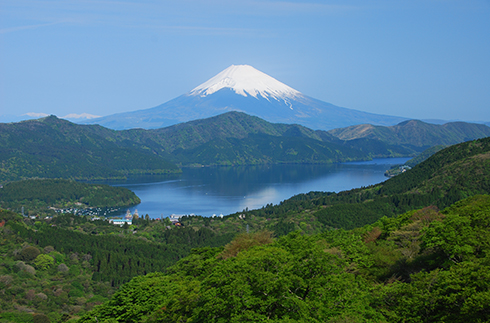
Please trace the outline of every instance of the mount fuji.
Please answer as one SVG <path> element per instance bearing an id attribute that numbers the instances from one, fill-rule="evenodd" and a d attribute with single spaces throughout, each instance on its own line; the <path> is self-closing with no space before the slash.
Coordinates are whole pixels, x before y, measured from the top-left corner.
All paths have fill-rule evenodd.
<path id="1" fill-rule="evenodd" d="M 115 114 L 104 117 L 92 119 L 83 123 L 96 124 L 118 130 L 134 128 L 155 129 L 193 120 L 207 118 L 231 111 L 238 111 L 253 115 L 273 123 L 299 124 L 315 130 L 327 130 L 361 124 L 368 124 L 388 126 L 398 124 L 408 118 L 374 114 L 340 107 L 309 97 L 266 74 L 248 65 L 232 65 L 215 76 L 187 93 L 154 108 Z"/>

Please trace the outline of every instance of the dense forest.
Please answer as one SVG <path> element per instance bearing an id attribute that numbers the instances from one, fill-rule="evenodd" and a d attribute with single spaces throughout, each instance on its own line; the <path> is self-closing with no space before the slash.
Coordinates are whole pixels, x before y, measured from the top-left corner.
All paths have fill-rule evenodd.
<path id="1" fill-rule="evenodd" d="M 223 248 L 200 248 L 162 273 L 155 273 L 135 278 L 114 294 L 110 301 L 83 316 L 79 322 L 155 322 L 248 322 L 253 321 L 294 322 L 487 322 L 490 318 L 490 255 L 490 195 L 470 197 L 440 212 L 435 206 L 405 213 L 395 218 L 383 218 L 373 224 L 349 231 L 334 230 L 308 236 L 295 232 L 274 240 L 268 232 L 244 233 Z"/>
<path id="2" fill-rule="evenodd" d="M 0 210 L 0 322 L 36 322 L 42 318 L 46 322 L 63 322 L 73 318 L 108 300 L 116 289 L 136 276 L 156 272 L 161 272 L 189 254 L 193 248 L 208 246 L 221 246 L 232 240 L 234 234 L 219 235 L 207 228 L 198 229 L 174 227 L 170 221 L 151 220 L 147 217 L 135 219 L 136 224 L 130 228 L 116 226 L 105 220 L 92 220 L 88 217 L 60 214 L 48 220 L 39 218 L 34 220 L 19 215 L 10 211 Z M 137 235 L 135 228 L 142 231 Z M 145 238 L 154 235 L 152 240 Z"/>
<path id="3" fill-rule="evenodd" d="M 429 124 L 414 120 L 391 127 L 375 127 L 374 134 L 363 136 L 368 133 L 356 128 L 337 132 L 315 131 L 299 125 L 273 124 L 261 119 L 238 112 L 230 112 L 212 118 L 197 120 L 160 129 L 147 130 L 139 129 L 117 131 L 94 125 L 79 125 L 51 116 L 40 119 L 0 125 L 0 183 L 30 178 L 66 178 L 78 180 L 110 179 L 121 179 L 136 174 L 156 174 L 180 172 L 180 167 L 187 167 L 207 165 L 251 165 L 277 163 L 330 163 L 386 157 L 414 156 L 435 145 L 449 145 L 490 135 L 490 126 L 466 123 L 450 123 L 442 126 Z"/>
<path id="4" fill-rule="evenodd" d="M 159 321 L 258 321 L 407 322 L 461 321 L 466 317 L 475 322 L 488 320 L 487 278 L 489 262 L 487 258 L 490 202 L 490 193 L 490 137 L 453 146 L 440 151 L 410 170 L 380 184 L 338 193 L 312 192 L 296 196 L 279 204 L 217 218 L 185 217 L 176 225 L 168 219 L 151 220 L 148 216 L 134 218 L 131 226 L 114 226 L 107 221 L 69 214 L 58 215 L 50 219 L 21 217 L 10 211 L 0 211 L 0 322 L 22 322 L 44 319 L 51 322 L 72 320 L 108 322 Z"/>
<path id="5" fill-rule="evenodd" d="M 23 206 L 26 214 L 54 214 L 56 209 L 79 208 L 77 209 L 92 208 L 114 208 L 131 206 L 141 203 L 140 199 L 132 192 L 125 188 L 112 186 L 101 184 L 92 184 L 77 182 L 72 180 L 56 179 L 30 179 L 8 183 L 0 189 L 0 207 L 21 213 Z"/>
<path id="6" fill-rule="evenodd" d="M 154 174 L 174 172 L 180 172 L 177 166 L 143 148 L 137 149 L 121 146 L 114 138 L 117 132 L 98 126 L 83 126 L 59 119 L 54 116 L 50 116 L 36 120 L 30 120 L 17 123 L 0 124 L 0 179 L 1 183 L 29 178 L 60 178 L 81 180 L 90 179 L 122 179 L 131 174 Z"/>

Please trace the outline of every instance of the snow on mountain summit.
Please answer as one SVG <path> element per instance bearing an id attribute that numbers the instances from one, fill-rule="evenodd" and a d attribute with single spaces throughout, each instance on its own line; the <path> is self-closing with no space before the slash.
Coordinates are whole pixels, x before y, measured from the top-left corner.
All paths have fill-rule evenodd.
<path id="1" fill-rule="evenodd" d="M 189 95 L 205 97 L 214 93 L 224 88 L 228 88 L 232 90 L 236 93 L 245 97 L 249 95 L 258 99 L 258 94 L 266 99 L 273 98 L 277 100 L 298 97 L 303 95 L 300 92 L 292 88 L 262 72 L 248 65 L 232 65 L 207 81 L 190 91 Z"/>
<path id="2" fill-rule="evenodd" d="M 208 118 L 232 111 L 237 111 L 261 118 L 269 122 L 288 124 L 299 124 L 315 130 L 327 130 L 360 124 L 387 125 L 393 125 L 405 120 L 405 118 L 372 114 L 365 112 L 344 108 L 309 97 L 248 65 L 232 65 L 215 76 L 192 90 L 156 107 L 111 115 L 86 121 L 83 123 L 99 124 L 108 128 L 121 130 L 135 128 L 153 129 L 166 127 L 188 121 Z"/>

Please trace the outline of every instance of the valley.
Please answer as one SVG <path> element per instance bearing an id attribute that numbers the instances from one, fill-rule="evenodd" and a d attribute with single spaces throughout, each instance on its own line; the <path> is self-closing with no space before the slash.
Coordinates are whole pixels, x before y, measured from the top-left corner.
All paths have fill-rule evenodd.
<path id="1" fill-rule="evenodd" d="M 133 225 L 120 227 L 101 220 L 92 221 L 84 216 L 61 215 L 48 219 L 30 220 L 9 211 L 1 211 L 0 248 L 4 260 L 0 266 L 1 308 L 0 318 L 17 323 L 37 316 L 53 321 L 89 321 L 95 316 L 102 321 L 173 321 L 177 315 L 189 321 L 212 321 L 219 317 L 274 318 L 278 320 L 287 316 L 296 320 L 323 321 L 322 317 L 363 321 L 369 318 L 384 322 L 396 322 L 400 314 L 414 322 L 425 322 L 421 315 L 456 322 L 467 319 L 469 312 L 480 318 L 486 318 L 486 305 L 475 308 L 466 291 L 458 288 L 444 289 L 444 285 L 453 282 L 456 277 L 486 304 L 485 295 L 486 285 L 475 285 L 465 270 L 480 268 L 474 272 L 483 277 L 487 272 L 486 233 L 482 231 L 488 218 L 488 195 L 490 191 L 488 158 L 490 139 L 486 138 L 451 146 L 436 153 L 410 170 L 379 184 L 340 192 L 312 192 L 295 196 L 278 204 L 214 218 L 197 216 L 182 217 L 177 225 L 168 219 L 133 218 Z M 215 308 L 216 302 L 237 309 L 232 312 L 225 310 L 201 312 L 202 308 Z M 437 281 L 433 293 L 425 294 L 425 283 L 431 277 Z M 348 291 L 348 295 L 328 292 L 321 288 L 329 286 Z M 434 308 L 419 306 L 424 299 L 434 300 Z M 195 305 L 183 309 L 182 296 Z M 262 307 L 280 301 L 286 312 L 277 307 Z M 283 301 L 296 294 L 297 301 L 290 304 Z M 238 283 L 233 290 L 242 293 L 238 297 L 227 287 Z M 455 307 L 453 302 L 462 302 L 467 310 Z M 454 242 L 450 232 L 462 232 Z M 229 281 L 222 274 L 226 272 L 233 273 Z M 37 314 L 25 315 L 27 308 Z M 447 240 L 438 239 L 447 232 Z M 255 303 L 240 301 L 244 297 Z M 476 234 L 480 235 L 478 240 L 470 238 Z M 41 283 L 49 278 L 49 286 Z M 456 308 L 449 312 L 440 308 Z M 335 306 L 341 299 L 344 306 Z M 209 298 L 209 290 L 216 294 Z"/>
<path id="2" fill-rule="evenodd" d="M 486 125 L 464 123 L 432 124 L 411 120 L 392 126 L 358 126 L 328 131 L 314 130 L 295 124 L 272 123 L 241 112 L 232 111 L 212 117 L 156 129 L 113 130 L 96 125 L 79 125 L 51 116 L 39 119 L 0 125 L 0 255 L 0 322 L 89 322 L 96 316 L 101 322 L 120 321 L 175 321 L 179 316 L 190 322 L 229 320 L 234 317 L 244 320 L 286 319 L 320 321 L 325 315 L 332 320 L 397 322 L 398 315 L 420 315 L 426 308 L 407 314 L 407 293 L 420 298 L 426 277 L 465 270 L 452 263 L 485 267 L 486 248 L 479 244 L 456 251 L 424 232 L 445 232 L 458 218 L 463 211 L 468 234 L 481 229 L 480 224 L 467 224 L 481 209 L 488 214 L 490 131 Z M 141 200 L 125 182 L 144 176 L 162 178 L 184 192 L 180 197 L 166 193 L 153 193 L 158 203 L 144 196 L 159 210 L 150 216 L 142 203 L 139 216 L 136 211 Z M 210 213 L 187 211 L 192 205 L 189 198 L 205 184 L 194 182 L 198 171 L 220 183 L 224 200 L 213 200 L 211 196 L 203 196 L 200 204 L 210 204 Z M 302 191 L 288 191 L 280 198 L 257 191 L 257 196 L 240 190 L 253 182 L 260 183 L 269 177 L 271 185 L 287 189 L 287 183 L 306 183 Z M 369 168 L 369 160 L 403 158 L 412 168 L 385 181 L 384 171 L 390 167 Z M 351 184 L 347 175 L 336 188 L 313 184 L 333 169 L 361 170 Z M 127 222 L 116 225 L 99 214 L 83 214 L 80 210 L 130 210 L 132 217 Z M 161 211 L 174 203 L 186 206 L 181 215 L 170 217 Z M 320 287 L 333 280 L 335 288 L 347 288 L 350 296 L 332 293 Z M 239 197 L 239 208 L 219 209 L 231 196 Z M 270 277 L 267 281 L 243 279 L 245 271 L 254 277 Z M 457 311 L 446 317 L 454 322 L 466 312 Z M 465 306 L 485 317 L 485 312 L 467 302 Z M 221 274 L 230 271 L 240 275 L 229 281 Z M 430 320 L 443 318 L 436 309 L 429 313 Z M 235 289 L 246 293 L 236 296 L 228 289 L 236 283 Z M 437 306 L 454 306 L 441 297 Z M 466 297 L 463 291 L 455 291 L 450 296 Z M 394 306 L 384 307 L 386 294 Z M 257 285 L 275 292 L 268 295 Z M 142 193 L 151 183 L 141 183 Z M 340 307 L 334 304 L 347 301 L 348 306 Z M 227 304 L 222 310 L 213 311 L 220 304 Z M 484 298 L 478 286 L 474 294 Z M 130 304 L 138 304 L 136 311 L 130 310 Z M 249 263 L 264 264 L 251 269 Z M 292 297 L 297 300 L 293 303 L 283 302 Z M 207 289 L 217 294 L 209 298 Z M 370 168 L 377 175 L 370 179 Z M 183 308 L 185 302 L 195 309 Z M 166 203 L 161 194 L 172 200 Z"/>
<path id="3" fill-rule="evenodd" d="M 0 15 L 0 323 L 294 323 L 490 323 L 490 40 L 489 1 L 306 1 L 302 0 L 228 1 L 79 1 L 1 0 Z"/>

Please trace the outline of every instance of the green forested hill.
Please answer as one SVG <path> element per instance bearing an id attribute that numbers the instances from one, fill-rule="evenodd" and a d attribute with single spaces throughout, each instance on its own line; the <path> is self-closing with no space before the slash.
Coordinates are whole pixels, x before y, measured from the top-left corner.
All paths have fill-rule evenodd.
<path id="1" fill-rule="evenodd" d="M 484 195 L 464 200 L 440 212 L 432 207 L 406 213 L 395 219 L 384 218 L 374 224 L 350 231 L 334 230 L 307 237 L 296 232 L 275 240 L 265 232 L 241 235 L 223 248 L 198 249 L 163 273 L 157 273 L 135 278 L 115 293 L 111 300 L 82 317 L 78 322 L 93 322 L 95 316 L 99 322 L 247 322 L 267 321 L 274 322 L 488 322 L 490 318 L 490 236 L 490 196 Z"/>
<path id="2" fill-rule="evenodd" d="M 211 118 L 189 122 L 165 128 L 152 130 L 135 129 L 122 131 L 116 131 L 97 126 L 77 125 L 53 116 L 11 124 L 0 124 L 0 182 L 31 178 L 57 178 L 88 179 L 121 178 L 131 174 L 178 172 L 177 166 L 210 165 L 232 165 L 278 163 L 326 163 L 386 157 L 413 156 L 434 145 L 447 145 L 490 135 L 490 128 L 483 125 L 463 123 L 454 123 L 438 126 L 412 120 L 392 127 L 357 126 L 330 132 L 316 131 L 297 125 L 272 124 L 261 119 L 238 112 L 230 112 Z"/>
<path id="3" fill-rule="evenodd" d="M 107 300 L 118 287 L 138 275 L 162 271 L 167 267 L 189 254 L 192 248 L 206 246 L 221 246 L 230 241 L 234 235 L 226 234 L 218 235 L 208 228 L 197 229 L 172 227 L 170 221 L 151 220 L 147 218 L 133 220 L 136 224 L 130 228 L 120 227 L 103 220 L 92 220 L 88 217 L 65 214 L 55 216 L 51 219 L 38 218 L 34 220 L 0 208 L 0 322 L 64 322 L 81 314 Z M 150 240 L 145 237 L 153 238 L 150 234 L 158 238 Z M 133 231 L 134 227 L 142 233 Z"/>
<path id="4" fill-rule="evenodd" d="M 51 116 L 42 119 L 25 121 L 11 124 L 0 124 L 0 181 L 10 181 L 36 177 L 41 178 L 61 178 L 82 179 L 123 178 L 129 174 L 140 173 L 154 173 L 177 172 L 178 168 L 161 157 L 144 150 L 124 147 L 115 140 L 115 131 L 98 126 L 81 126 Z"/>
<path id="5" fill-rule="evenodd" d="M 391 127 L 364 125 L 327 131 L 314 131 L 299 125 L 272 124 L 261 119 L 238 112 L 230 112 L 214 117 L 185 123 L 161 129 L 145 131 L 141 129 L 124 131 L 119 134 L 134 141 L 133 145 L 152 143 L 152 147 L 160 147 L 158 151 L 170 153 L 172 161 L 182 164 L 233 164 L 275 162 L 327 162 L 363 158 L 410 156 L 420 153 L 426 149 L 436 145 L 450 145 L 479 138 L 490 136 L 490 128 L 484 125 L 465 123 L 449 123 L 443 126 L 429 124 L 419 121 L 413 120 Z M 285 151 L 281 155 L 276 152 L 279 148 Z M 263 142 L 270 143 L 270 146 L 264 145 Z M 284 150 L 280 144 L 288 147 Z"/>
<path id="6" fill-rule="evenodd" d="M 193 121 L 165 128 L 153 130 L 134 129 L 119 132 L 117 137 L 130 147 L 134 148 L 144 146 L 178 164 L 183 166 L 196 165 L 234 165 L 276 163 L 326 163 L 367 159 L 371 158 L 368 152 L 346 146 L 339 140 L 325 132 L 312 130 L 298 125 L 272 124 L 261 119 L 238 112 L 231 112 L 207 119 Z"/>
<path id="7" fill-rule="evenodd" d="M 452 122 L 441 125 L 431 124 L 416 120 L 408 120 L 397 125 L 388 127 L 365 124 L 330 130 L 328 133 L 340 139 L 349 141 L 363 138 L 377 140 L 394 145 L 410 145 L 414 147 L 423 147 L 427 148 L 438 145 L 452 145 L 460 142 L 467 141 L 490 136 L 490 127 L 482 124 L 476 124 L 461 122 Z"/>
<path id="8" fill-rule="evenodd" d="M 92 208 L 125 207 L 138 204 L 142 201 L 132 192 L 125 188 L 99 184 L 91 184 L 61 179 L 31 179 L 21 181 L 11 182 L 0 188 L 0 208 L 14 210 L 19 212 L 23 206 L 26 214 L 32 214 L 47 213 L 49 207 L 60 208 Z"/>

